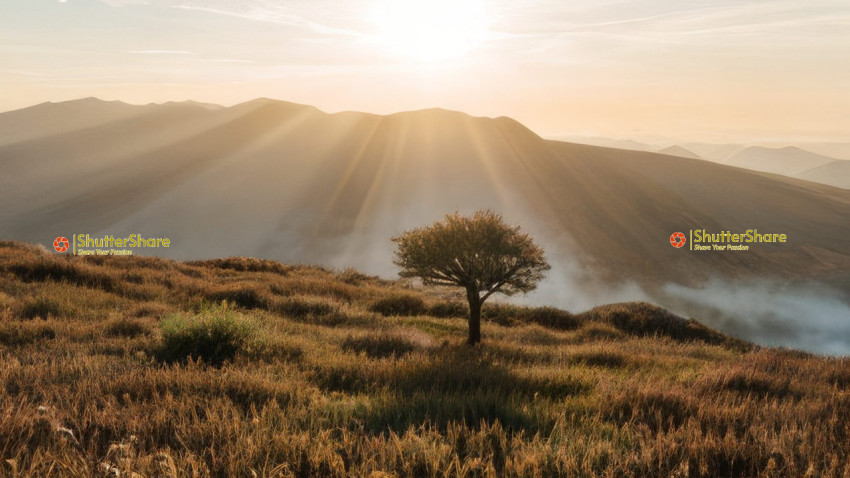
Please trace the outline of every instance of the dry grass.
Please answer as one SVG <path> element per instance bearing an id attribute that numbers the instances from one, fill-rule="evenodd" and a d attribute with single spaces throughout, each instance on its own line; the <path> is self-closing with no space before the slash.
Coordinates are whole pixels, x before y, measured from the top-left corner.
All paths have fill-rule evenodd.
<path id="1" fill-rule="evenodd" d="M 776 349 L 760 349 L 646 304 L 616 304 L 577 314 L 546 308 L 492 306 L 480 348 L 463 346 L 466 324 L 461 308 L 443 291 L 421 290 L 357 273 L 239 258 L 187 263 L 150 258 L 56 256 L 24 243 L 0 242 L 0 476 L 41 477 L 139 476 L 400 477 L 519 477 L 598 476 L 602 477 L 843 476 L 850 474 L 850 361 Z M 380 302 L 403 308 L 375 309 Z"/>

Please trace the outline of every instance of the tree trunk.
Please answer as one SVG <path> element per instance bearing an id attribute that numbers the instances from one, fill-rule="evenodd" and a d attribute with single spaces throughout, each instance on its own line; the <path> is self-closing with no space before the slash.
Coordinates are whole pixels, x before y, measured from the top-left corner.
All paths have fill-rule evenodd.
<path id="1" fill-rule="evenodd" d="M 481 306 L 481 302 L 479 294 L 477 290 L 468 289 L 467 292 L 470 313 L 469 318 L 469 334 L 467 343 L 470 345 L 474 345 L 480 342 L 481 338 L 480 326 Z"/>

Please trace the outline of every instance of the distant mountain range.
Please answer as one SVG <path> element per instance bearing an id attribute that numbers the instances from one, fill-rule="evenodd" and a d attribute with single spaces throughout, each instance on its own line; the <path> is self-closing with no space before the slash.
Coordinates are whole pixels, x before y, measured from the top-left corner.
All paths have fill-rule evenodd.
<path id="1" fill-rule="evenodd" d="M 620 140 L 600 137 L 564 136 L 559 139 L 578 143 L 637 151 L 650 151 L 675 156 L 696 159 L 702 159 L 757 171 L 778 174 L 846 189 L 850 189 L 850 143 L 818 143 L 802 142 L 795 145 L 784 143 L 767 143 L 756 145 L 697 143 L 685 143 L 662 146 L 627 140 Z"/>
<path id="2" fill-rule="evenodd" d="M 776 147 L 753 146 L 747 147 L 741 147 L 729 155 L 718 154 L 724 150 L 729 151 L 735 148 L 730 145 L 707 152 L 707 157 L 702 157 L 679 145 L 674 145 L 657 151 L 660 153 L 689 158 L 706 159 L 720 163 L 762 172 L 772 173 L 819 183 L 846 189 L 850 189 L 850 161 L 829 157 L 792 146 Z"/>
<path id="3" fill-rule="evenodd" d="M 262 98 L 228 108 L 191 102 L 141 106 L 87 99 L 37 106 L 0 115 L 0 237 L 50 245 L 55 237 L 76 234 L 166 236 L 172 247 L 155 253 L 182 259 L 243 255 L 357 268 L 374 273 L 393 274 L 391 237 L 406 229 L 430 223 L 449 212 L 491 208 L 535 235 L 547 250 L 555 266 L 549 288 L 577 302 L 595 290 L 635 287 L 654 298 L 668 283 L 695 288 L 713 278 L 739 280 L 818 281 L 850 293 L 850 191 L 693 158 L 699 154 L 682 147 L 660 154 L 545 140 L 511 118 L 476 118 L 457 112 L 435 109 L 381 116 L 354 112 L 327 114 L 313 107 Z M 788 235 L 787 244 L 760 244 L 743 253 L 701 253 L 670 247 L 669 236 L 692 229 L 740 232 L 750 229 Z M 793 174 L 823 182 L 836 175 L 833 162 L 790 149 L 786 155 Z M 760 166 L 761 151 L 750 148 L 736 154 L 728 163 L 752 168 Z"/>

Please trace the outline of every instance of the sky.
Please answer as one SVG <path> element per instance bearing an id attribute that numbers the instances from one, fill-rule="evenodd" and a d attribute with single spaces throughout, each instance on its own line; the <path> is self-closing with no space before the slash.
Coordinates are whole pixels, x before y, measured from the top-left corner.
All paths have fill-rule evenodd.
<path id="1" fill-rule="evenodd" d="M 850 136 L 850 0 L 697 1 L 693 0 L 530 0 L 524 1 L 494 0 L 3 0 L 0 22 L 0 111 L 90 96 L 136 103 L 192 100 L 230 105 L 263 96 L 312 105 L 328 112 L 352 110 L 383 114 L 434 107 L 458 110 L 478 116 L 511 116 L 545 137 L 582 135 L 653 141 L 668 137 L 685 141 L 847 141 Z"/>

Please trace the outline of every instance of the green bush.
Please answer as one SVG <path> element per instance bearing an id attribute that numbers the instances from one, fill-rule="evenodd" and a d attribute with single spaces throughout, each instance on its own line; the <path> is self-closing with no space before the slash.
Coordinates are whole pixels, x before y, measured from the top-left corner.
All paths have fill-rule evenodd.
<path id="1" fill-rule="evenodd" d="M 163 361 L 183 361 L 189 358 L 200 359 L 209 364 L 218 366 L 228 360 L 232 360 L 245 344 L 256 335 L 258 326 L 254 321 L 231 308 L 225 301 L 219 306 L 204 306 L 198 313 L 191 315 L 173 315 L 162 321 L 163 342 L 158 354 Z"/>
<path id="2" fill-rule="evenodd" d="M 427 310 L 424 300 L 420 297 L 415 295 L 404 293 L 393 293 L 376 301 L 370 306 L 370 310 L 385 316 L 412 316 L 425 314 Z"/>

